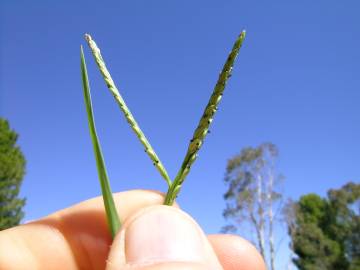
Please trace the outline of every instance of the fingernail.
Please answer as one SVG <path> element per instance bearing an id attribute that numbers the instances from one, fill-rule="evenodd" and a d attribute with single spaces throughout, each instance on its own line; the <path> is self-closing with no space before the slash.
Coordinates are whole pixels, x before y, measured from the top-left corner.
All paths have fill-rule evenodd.
<path id="1" fill-rule="evenodd" d="M 139 265 L 163 262 L 172 262 L 176 261 L 185 262 L 203 262 L 206 257 L 207 251 L 203 234 L 196 223 L 188 216 L 179 210 L 172 207 L 163 206 L 161 207 L 158 206 L 145 212 L 137 217 L 126 229 L 124 234 L 126 263 L 132 265 Z"/>

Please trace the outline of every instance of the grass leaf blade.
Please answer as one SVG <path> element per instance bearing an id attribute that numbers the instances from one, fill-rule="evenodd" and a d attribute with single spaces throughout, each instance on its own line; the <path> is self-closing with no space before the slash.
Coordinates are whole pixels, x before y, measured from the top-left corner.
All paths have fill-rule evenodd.
<path id="1" fill-rule="evenodd" d="M 224 65 L 214 89 L 197 127 L 189 144 L 188 149 L 180 169 L 170 188 L 167 193 L 164 204 L 168 205 L 172 205 L 175 199 L 181 188 L 181 186 L 184 181 L 190 170 L 192 165 L 197 158 L 197 154 L 203 143 L 205 138 L 209 131 L 209 127 L 217 110 L 217 106 L 221 99 L 224 91 L 227 80 L 230 78 L 233 65 L 245 38 L 246 32 L 242 31 L 235 42 L 231 51 Z"/>
<path id="2" fill-rule="evenodd" d="M 90 92 L 90 88 L 89 84 L 85 59 L 82 46 L 81 47 L 81 69 L 82 81 L 84 93 L 84 97 L 88 119 L 89 128 L 94 150 L 96 161 L 97 168 L 102 192 L 104 204 L 106 212 L 108 224 L 112 235 L 114 237 L 119 229 L 121 225 L 120 221 L 115 205 L 106 169 L 105 164 L 96 130 L 93 112 Z"/>

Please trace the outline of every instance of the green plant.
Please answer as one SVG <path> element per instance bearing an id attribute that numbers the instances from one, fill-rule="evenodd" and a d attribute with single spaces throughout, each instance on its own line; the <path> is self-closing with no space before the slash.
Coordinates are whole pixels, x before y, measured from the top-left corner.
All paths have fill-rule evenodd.
<path id="1" fill-rule="evenodd" d="M 318 269 L 336 269 L 349 270 L 360 269 L 360 217 L 359 213 L 360 191 L 360 183 L 349 182 L 338 189 L 331 189 L 327 191 L 327 196 L 321 198 L 319 195 L 312 193 L 301 196 L 298 201 L 289 201 L 284 212 L 288 227 L 288 231 L 290 238 L 290 246 L 294 253 L 293 261 L 299 270 Z"/>
<path id="2" fill-rule="evenodd" d="M 82 46 L 81 47 L 81 69 L 82 79 L 84 94 L 84 98 L 87 112 L 89 128 L 94 150 L 96 161 L 97 168 L 102 192 L 105 209 L 110 230 L 113 237 L 119 229 L 121 224 L 119 217 L 117 213 L 109 181 L 105 164 L 97 134 L 95 124 L 90 93 L 90 88 L 89 84 L 85 59 Z"/>
<path id="3" fill-rule="evenodd" d="M 133 116 L 119 92 L 109 72 L 106 67 L 105 63 L 101 55 L 100 50 L 97 46 L 95 42 L 90 35 L 86 34 L 85 38 L 91 50 L 95 60 L 104 79 L 108 88 L 114 97 L 119 106 L 128 122 L 135 133 L 144 147 L 145 147 L 145 151 L 153 162 L 156 167 L 169 186 L 171 185 L 171 181 L 166 170 L 142 131 Z"/>
<path id="4" fill-rule="evenodd" d="M 246 32 L 243 30 L 236 40 L 220 74 L 211 96 L 196 129 L 190 142 L 185 156 L 181 166 L 174 180 L 171 180 L 165 168 L 131 113 L 114 82 L 109 72 L 101 55 L 100 50 L 90 35 L 86 34 L 85 38 L 91 50 L 98 67 L 104 79 L 107 86 L 131 127 L 144 147 L 146 152 L 161 175 L 165 180 L 168 186 L 168 190 L 164 202 L 165 205 L 172 205 L 178 195 L 182 185 L 192 166 L 204 141 L 210 125 L 217 110 L 217 106 L 221 99 L 227 82 L 231 75 L 233 65 L 244 40 Z M 92 109 L 90 94 L 90 90 L 83 51 L 81 47 L 81 68 L 86 108 L 87 108 L 90 132 L 92 139 L 103 196 L 106 211 L 111 232 L 114 236 L 120 226 L 120 222 L 115 207 L 100 146 L 96 133 Z"/>
<path id="5" fill-rule="evenodd" d="M 21 185 L 25 174 L 26 161 L 21 149 L 17 143 L 18 135 L 15 131 L 11 129 L 9 122 L 5 119 L 0 117 L 0 231 L 15 226 L 19 224 L 24 215 L 23 208 L 26 201 L 24 198 L 20 198 L 19 194 Z"/>

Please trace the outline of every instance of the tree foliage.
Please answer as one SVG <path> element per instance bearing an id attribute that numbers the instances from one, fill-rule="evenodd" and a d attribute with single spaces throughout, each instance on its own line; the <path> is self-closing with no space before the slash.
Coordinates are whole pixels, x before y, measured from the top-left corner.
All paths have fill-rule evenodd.
<path id="1" fill-rule="evenodd" d="M 22 208 L 25 204 L 25 200 L 18 197 L 20 188 L 25 172 L 25 167 L 26 161 L 20 149 L 16 144 L 18 136 L 16 132 L 10 129 L 8 121 L 4 119 L 0 118 L 0 230 L 2 230 L 19 224 L 23 216 Z"/>
<path id="2" fill-rule="evenodd" d="M 294 262 L 300 270 L 335 269 L 351 270 L 360 269 L 360 185 L 351 182 L 337 190 L 333 189 L 328 191 L 327 198 L 322 198 L 315 194 L 310 194 L 302 196 L 299 201 L 290 203 L 287 208 L 288 222 L 289 233 L 291 237 L 291 247 L 297 256 L 294 260 Z"/>
<path id="3" fill-rule="evenodd" d="M 257 147 L 248 147 L 243 149 L 241 153 L 228 160 L 224 181 L 228 188 L 224 196 L 226 203 L 226 207 L 223 213 L 224 217 L 230 222 L 222 230 L 226 232 L 230 231 L 234 232 L 238 228 L 244 228 L 248 223 L 253 228 L 257 239 L 256 244 L 265 261 L 269 255 L 268 261 L 269 269 L 274 270 L 275 250 L 274 227 L 277 211 L 273 209 L 279 208 L 282 193 L 277 190 L 281 176 L 276 173 L 275 168 L 275 162 L 278 155 L 277 147 L 271 143 L 264 143 Z"/>

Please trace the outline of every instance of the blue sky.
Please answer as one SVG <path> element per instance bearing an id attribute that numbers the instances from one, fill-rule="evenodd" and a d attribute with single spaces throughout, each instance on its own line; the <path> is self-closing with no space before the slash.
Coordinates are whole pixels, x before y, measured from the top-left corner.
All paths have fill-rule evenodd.
<path id="1" fill-rule="evenodd" d="M 286 176 L 285 195 L 295 199 L 305 193 L 314 192 L 324 195 L 329 188 L 338 188 L 349 180 L 359 181 L 360 123 L 360 32 L 359 1 L 250 1 L 109 1 L 106 5 L 95 1 L 36 1 L 2 0 L 0 6 L 0 115 L 9 119 L 12 127 L 20 134 L 19 143 L 27 159 L 27 171 L 21 194 L 27 197 L 26 219 L 38 218 L 56 210 L 100 194 L 83 101 L 79 67 L 79 44 L 85 45 L 83 34 L 89 32 L 100 46 L 111 73 L 133 113 L 172 177 L 177 172 L 192 134 L 234 40 L 243 27 L 247 30 L 247 37 L 208 137 L 184 186 L 178 201 L 186 211 L 192 214 L 209 233 L 217 232 L 225 223 L 222 217 L 224 185 L 222 181 L 227 159 L 238 153 L 244 146 L 255 146 L 270 140 L 281 150 L 277 170 Z M 87 47 L 86 54 L 97 126 L 114 192 L 137 188 L 165 190 L 165 185 L 127 124 L 104 84 Z"/>

